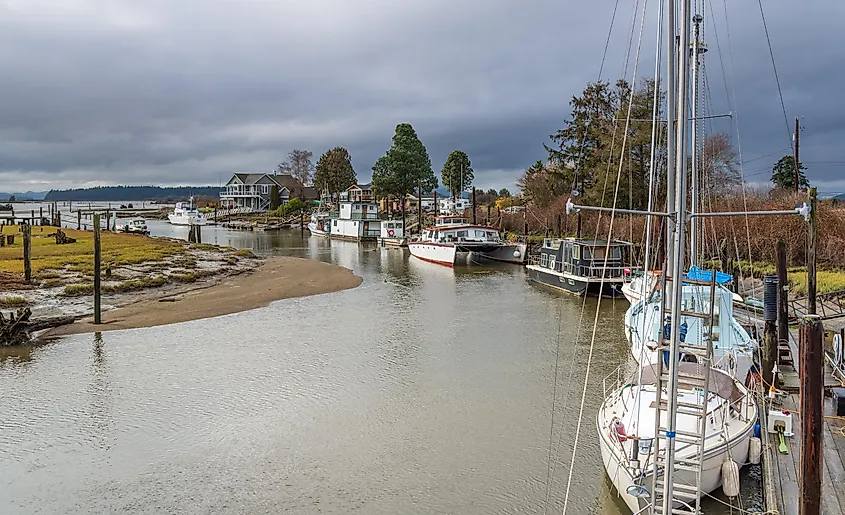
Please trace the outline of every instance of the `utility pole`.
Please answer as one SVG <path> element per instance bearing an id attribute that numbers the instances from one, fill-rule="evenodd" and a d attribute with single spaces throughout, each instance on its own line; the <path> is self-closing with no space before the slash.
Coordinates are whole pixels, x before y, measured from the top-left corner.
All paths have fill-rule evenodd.
<path id="1" fill-rule="evenodd" d="M 798 193 L 799 191 L 799 127 L 799 118 L 795 118 L 794 145 L 794 184 L 795 192 Z"/>

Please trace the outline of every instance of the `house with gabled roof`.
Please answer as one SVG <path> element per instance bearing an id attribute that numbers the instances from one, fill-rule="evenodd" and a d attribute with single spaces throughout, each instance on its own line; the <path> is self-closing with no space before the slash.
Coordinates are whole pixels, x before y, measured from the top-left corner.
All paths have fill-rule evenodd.
<path id="1" fill-rule="evenodd" d="M 227 209 L 240 209 L 259 212 L 269 210 L 271 202 L 271 197 L 270 193 L 273 185 L 278 186 L 281 205 L 287 204 L 291 198 L 302 198 L 306 200 L 313 200 L 317 197 L 314 188 L 303 186 L 301 182 L 290 175 L 246 173 L 235 173 L 227 183 L 224 190 L 220 192 L 221 206 Z"/>

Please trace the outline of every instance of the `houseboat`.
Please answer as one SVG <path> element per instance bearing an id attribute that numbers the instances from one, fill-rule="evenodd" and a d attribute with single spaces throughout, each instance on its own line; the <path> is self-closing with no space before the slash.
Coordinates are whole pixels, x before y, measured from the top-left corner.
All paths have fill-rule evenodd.
<path id="1" fill-rule="evenodd" d="M 404 226 L 402 220 L 386 220 L 381 222 L 381 234 L 379 240 L 379 244 L 382 246 L 406 247 L 408 243 L 408 239 L 404 234 Z"/>
<path id="2" fill-rule="evenodd" d="M 513 244 L 501 240 L 498 228 L 468 224 L 466 218 L 461 216 L 444 215 L 436 217 L 435 226 L 423 230 L 420 239 L 407 243 L 411 254 L 419 259 L 451 267 L 475 259 L 495 259 L 517 263 L 521 263 L 525 252 L 524 244 Z"/>
<path id="3" fill-rule="evenodd" d="M 330 237 L 330 232 L 331 218 L 329 212 L 317 212 L 313 214 L 312 213 L 310 221 L 307 226 L 312 236 Z"/>
<path id="4" fill-rule="evenodd" d="M 546 286 L 578 295 L 592 294 L 613 297 L 621 294 L 621 288 L 632 270 L 629 264 L 631 243 L 617 240 L 608 241 L 571 238 L 546 238 L 543 243 L 538 256 L 533 256 L 526 268 L 528 279 Z"/>
<path id="5" fill-rule="evenodd" d="M 370 185 L 355 185 L 346 191 L 340 193 L 338 217 L 331 217 L 330 232 L 330 238 L 354 241 L 375 241 L 381 236 L 381 222 L 378 215 L 378 206 L 374 199 Z"/>

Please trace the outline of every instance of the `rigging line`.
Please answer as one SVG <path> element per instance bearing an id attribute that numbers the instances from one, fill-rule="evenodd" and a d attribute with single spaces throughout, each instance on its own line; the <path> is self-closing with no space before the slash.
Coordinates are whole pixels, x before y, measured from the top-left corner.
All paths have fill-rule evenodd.
<path id="1" fill-rule="evenodd" d="M 558 301 L 558 321 L 557 336 L 553 382 L 553 399 L 551 413 L 551 420 L 549 438 L 549 446 L 547 466 L 546 491 L 546 501 L 544 505 L 544 513 L 545 513 L 550 499 L 552 470 L 552 457 L 554 436 L 555 418 L 555 407 L 557 395 L 557 389 L 559 365 L 560 345 L 561 341 L 562 319 L 562 307 L 563 303 Z"/>
<path id="2" fill-rule="evenodd" d="M 735 122 L 737 138 L 737 147 L 740 164 L 741 188 L 743 201 L 743 205 L 746 233 L 746 239 L 751 276 L 753 277 L 753 264 L 751 248 L 750 227 L 746 189 L 746 183 L 744 173 L 740 133 L 740 121 L 738 109 L 735 114 Z M 732 54 L 732 50 L 730 34 L 727 4 L 727 0 L 723 0 L 725 19 L 729 61 L 731 74 L 731 81 L 734 105 L 736 109 L 737 103 L 734 68 Z"/>
<path id="3" fill-rule="evenodd" d="M 720 41 L 718 35 L 717 25 L 715 22 L 715 11 L 712 4 L 712 0 L 706 0 L 710 6 L 710 11 L 714 21 L 712 24 L 714 36 L 716 42 L 717 52 L 722 73 L 724 88 L 725 88 L 726 100 L 728 104 L 728 111 L 732 110 L 731 98 L 727 81 L 727 74 L 725 70 L 723 55 L 720 44 Z"/>
<path id="4" fill-rule="evenodd" d="M 770 38 L 764 13 L 762 2 L 762 0 L 758 0 L 761 16 L 772 63 L 776 82 L 783 113 L 785 123 L 789 142 L 792 143 L 792 133 L 790 128 L 785 106 L 778 74 Z"/>
<path id="5" fill-rule="evenodd" d="M 592 360 L 601 305 L 601 297 L 605 281 L 600 281 L 599 286 L 599 297 L 596 307 L 591 339 L 588 355 L 585 376 L 581 396 L 579 412 L 569 470 L 564 500 L 563 515 L 565 515 L 567 510 L 575 461 L 582 422 Z M 618 197 L 625 151 L 630 123 L 634 92 L 634 88 L 631 88 L 627 109 L 627 115 L 619 161 L 614 194 L 613 205 L 615 207 Z M 643 1 L 643 12 L 640 24 L 639 35 L 632 79 L 632 83 L 635 84 L 646 14 L 647 10 L 647 0 Z M 615 218 L 615 209 L 611 213 L 603 265 L 603 270 L 606 271 L 610 253 L 610 246 Z M 606 276 L 603 271 L 602 277 Z"/>
<path id="6" fill-rule="evenodd" d="M 607 36 L 602 57 L 598 74 L 598 80 L 600 80 L 602 74 L 608 51 L 609 44 L 611 37 L 614 24 L 619 4 L 619 0 L 616 0 L 614 7 L 610 25 Z"/>
<path id="7" fill-rule="evenodd" d="M 629 35 L 629 39 L 625 59 L 623 70 L 623 77 L 627 77 L 628 67 L 630 63 L 630 59 L 631 49 L 633 46 L 633 39 L 636 28 L 637 13 L 639 12 L 639 0 L 636 0 L 635 4 L 635 8 L 633 12 L 632 17 L 631 29 Z"/>

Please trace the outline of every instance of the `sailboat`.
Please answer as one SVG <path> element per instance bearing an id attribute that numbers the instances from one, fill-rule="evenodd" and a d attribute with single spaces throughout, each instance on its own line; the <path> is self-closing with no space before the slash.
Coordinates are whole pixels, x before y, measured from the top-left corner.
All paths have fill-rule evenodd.
<path id="1" fill-rule="evenodd" d="M 679 71 L 675 75 L 676 53 L 686 57 L 690 38 L 690 2 L 681 2 L 679 40 L 676 47 L 675 0 L 667 0 L 664 19 L 666 24 L 667 101 L 669 120 L 677 120 L 674 129 L 667 130 L 667 208 L 665 213 L 654 213 L 649 200 L 649 209 L 641 214 L 666 217 L 671 240 L 667 244 L 664 268 L 650 295 L 636 304 L 644 323 L 639 325 L 628 322 L 630 331 L 638 330 L 641 343 L 638 361 L 641 365 L 631 377 L 617 369 L 614 381 L 603 383 L 605 399 L 598 411 L 596 423 L 603 463 L 609 478 L 632 513 L 670 514 L 681 508 L 700 513 L 701 496 L 723 485 L 728 496 L 739 494 L 739 466 L 747 461 L 750 440 L 757 417 L 757 408 L 752 394 L 733 374 L 716 366 L 722 356 L 714 348 L 729 340 L 736 346 L 743 341 L 731 316 L 732 295 L 718 283 L 716 274 L 710 274 L 705 280 L 684 275 L 687 225 L 695 216 L 731 216 L 736 213 L 687 213 L 686 155 L 687 151 L 688 95 L 687 80 L 690 64 L 687 58 L 678 59 Z M 576 206 L 569 200 L 566 212 L 589 210 L 615 212 L 615 208 Z M 804 213 L 805 208 L 790 211 L 750 212 L 744 215 Z"/>

